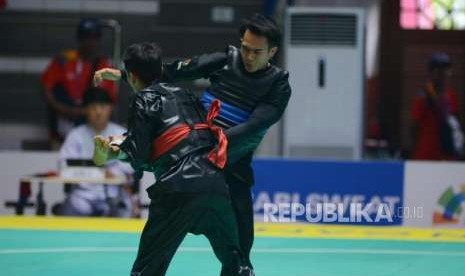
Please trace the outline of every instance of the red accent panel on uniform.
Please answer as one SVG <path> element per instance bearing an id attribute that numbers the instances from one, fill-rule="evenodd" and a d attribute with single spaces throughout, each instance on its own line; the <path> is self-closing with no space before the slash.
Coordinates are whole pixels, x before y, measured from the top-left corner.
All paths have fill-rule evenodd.
<path id="1" fill-rule="evenodd" d="M 195 124 L 193 129 L 196 130 L 209 129 L 218 140 L 218 148 L 215 148 L 210 151 L 208 157 L 209 161 L 220 168 L 224 168 L 227 158 L 227 140 L 221 128 L 213 125 L 213 119 L 219 114 L 220 106 L 220 100 L 214 100 L 209 109 L 206 123 Z M 181 141 L 186 138 L 192 129 L 186 124 L 182 124 L 171 128 L 155 139 L 152 145 L 152 160 L 157 159 L 176 145 Z"/>

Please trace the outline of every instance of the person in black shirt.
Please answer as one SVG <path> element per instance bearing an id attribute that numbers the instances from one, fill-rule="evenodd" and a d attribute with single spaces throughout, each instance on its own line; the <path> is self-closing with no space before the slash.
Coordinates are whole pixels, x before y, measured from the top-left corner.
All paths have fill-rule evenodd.
<path id="1" fill-rule="evenodd" d="M 150 199 L 149 216 L 141 236 L 138 253 L 131 272 L 131 276 L 153 276 L 164 275 L 173 256 L 187 233 L 204 234 L 209 240 L 222 265 L 221 276 L 238 275 L 245 276 L 250 275 L 251 269 L 244 266 L 239 244 L 237 226 L 229 195 L 229 191 L 222 170 L 226 163 L 226 153 L 227 141 L 221 128 L 213 125 L 212 121 L 219 111 L 220 102 L 214 100 L 205 120 L 205 113 L 198 99 L 186 90 L 164 84 L 159 82 L 162 72 L 160 49 L 154 43 L 142 43 L 130 46 L 124 53 L 124 62 L 127 73 L 127 81 L 136 93 L 130 107 L 128 131 L 124 137 L 95 137 L 94 163 L 100 165 L 111 159 L 119 159 L 129 162 L 136 171 L 149 171 L 155 174 L 156 183 L 149 187 L 147 191 Z"/>
<path id="2" fill-rule="evenodd" d="M 284 112 L 291 94 L 291 89 L 288 81 L 289 73 L 270 63 L 277 51 L 281 35 L 275 22 L 271 19 L 260 14 L 256 14 L 243 22 L 240 27 L 241 43 L 240 49 L 230 46 L 223 52 L 199 55 L 186 60 L 177 61 L 163 66 L 163 80 L 169 82 L 192 80 L 200 78 L 208 78 L 212 84 L 203 93 L 200 99 L 206 109 L 210 107 L 213 101 L 217 99 L 221 101 L 221 108 L 219 116 L 213 122 L 223 128 L 228 140 L 228 162 L 225 172 L 226 178 L 238 224 L 240 244 L 246 260 L 247 265 L 251 267 L 250 254 L 254 238 L 253 225 L 253 214 L 251 188 L 254 182 L 253 172 L 251 164 L 253 154 L 269 128 L 279 120 Z M 124 71 L 107 68 L 96 72 L 94 80 L 98 83 L 103 80 L 118 80 L 125 77 Z"/>

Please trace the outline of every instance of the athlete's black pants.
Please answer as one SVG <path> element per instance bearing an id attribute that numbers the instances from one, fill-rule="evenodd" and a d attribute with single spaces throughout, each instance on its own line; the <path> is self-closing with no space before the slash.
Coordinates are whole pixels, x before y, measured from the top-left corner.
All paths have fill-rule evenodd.
<path id="1" fill-rule="evenodd" d="M 227 182 L 229 186 L 230 194 L 231 199 L 234 211 L 238 226 L 239 240 L 240 247 L 243 257 L 244 265 L 248 266 L 251 268 L 253 267 L 250 260 L 250 254 L 252 247 L 254 239 L 254 229 L 253 206 L 251 187 L 245 183 L 239 182 L 231 183 L 227 178 Z"/>
<path id="2" fill-rule="evenodd" d="M 131 276 L 160 276 L 165 275 L 169 264 L 179 246 L 187 233 L 204 234 L 210 242 L 216 255 L 222 264 L 221 276 L 228 276 L 239 275 L 240 267 L 243 263 L 239 245 L 237 226 L 233 209 L 230 200 L 227 196 L 220 195 L 169 193 L 154 193 L 149 209 L 149 216 L 141 236 L 138 253 L 131 272 Z"/>

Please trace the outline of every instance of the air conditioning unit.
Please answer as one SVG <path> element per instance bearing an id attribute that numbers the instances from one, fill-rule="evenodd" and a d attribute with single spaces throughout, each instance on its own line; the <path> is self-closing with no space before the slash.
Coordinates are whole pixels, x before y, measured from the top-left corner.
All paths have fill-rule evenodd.
<path id="1" fill-rule="evenodd" d="M 293 92 L 284 119 L 283 143 L 285 156 L 289 157 L 357 160 L 362 158 L 363 119 L 364 71 L 364 10 L 360 8 L 334 8 L 292 7 L 287 9 L 286 15 L 284 48 L 285 56 L 285 65 L 290 74 L 290 82 Z"/>

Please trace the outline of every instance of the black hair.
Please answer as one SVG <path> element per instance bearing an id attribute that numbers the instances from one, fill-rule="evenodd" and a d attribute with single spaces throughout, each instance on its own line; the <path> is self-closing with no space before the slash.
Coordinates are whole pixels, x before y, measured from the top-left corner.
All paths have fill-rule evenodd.
<path id="1" fill-rule="evenodd" d="M 135 74 L 145 84 L 150 84 L 156 80 L 160 80 L 162 73 L 162 53 L 161 49 L 157 44 L 148 42 L 144 42 L 131 45 L 125 51 L 123 57 L 123 61 L 126 71 Z"/>
<path id="2" fill-rule="evenodd" d="M 100 38 L 102 34 L 101 26 L 98 20 L 96 19 L 91 18 L 87 18 L 81 20 L 77 28 L 77 32 L 76 32 L 78 40 L 82 40 L 91 37 Z"/>
<path id="3" fill-rule="evenodd" d="M 431 55 L 431 56 L 428 62 L 428 71 L 432 71 L 436 69 L 445 69 L 450 68 L 452 64 L 451 63 L 450 58 L 448 54 L 443 52 L 436 52 Z"/>
<path id="4" fill-rule="evenodd" d="M 239 30 L 241 36 L 242 38 L 247 30 L 248 30 L 254 34 L 259 36 L 263 36 L 267 38 L 270 48 L 279 46 L 281 39 L 281 33 L 275 21 L 271 18 L 267 16 L 261 14 L 255 13 L 253 16 L 243 20 Z"/>
<path id="5" fill-rule="evenodd" d="M 83 98 L 83 106 L 86 106 L 90 104 L 95 103 L 112 104 L 112 100 L 107 91 L 100 87 L 89 87 L 85 92 Z"/>

